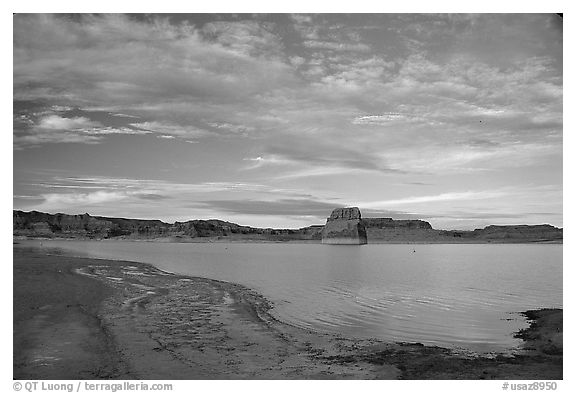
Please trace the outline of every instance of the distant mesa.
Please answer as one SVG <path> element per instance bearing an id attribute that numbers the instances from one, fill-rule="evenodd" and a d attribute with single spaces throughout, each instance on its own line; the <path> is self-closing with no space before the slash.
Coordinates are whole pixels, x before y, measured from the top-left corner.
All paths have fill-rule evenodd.
<path id="1" fill-rule="evenodd" d="M 388 218 L 362 218 L 359 208 L 354 207 L 335 209 L 324 225 L 314 225 L 297 229 L 255 228 L 215 219 L 205 220 L 191 220 L 184 222 L 166 223 L 159 220 L 148 220 L 125 218 L 93 216 L 87 214 L 71 215 L 59 213 L 53 214 L 34 211 L 28 212 L 13 210 L 13 235 L 17 237 L 30 238 L 106 239 L 147 240 L 178 242 L 217 240 L 228 241 L 272 241 L 276 242 L 295 241 L 321 242 L 328 244 L 366 244 L 368 239 L 371 244 L 380 243 L 506 243 L 563 242 L 563 229 L 546 224 L 538 225 L 491 225 L 482 229 L 468 230 L 442 230 L 434 229 L 429 222 L 415 219 L 399 220 Z"/>
<path id="2" fill-rule="evenodd" d="M 356 245 L 367 244 L 367 238 L 366 231 L 359 208 L 355 207 L 349 207 L 345 208 L 338 208 L 333 211 L 327 221 L 322 232 L 322 244 L 337 244 Z"/>

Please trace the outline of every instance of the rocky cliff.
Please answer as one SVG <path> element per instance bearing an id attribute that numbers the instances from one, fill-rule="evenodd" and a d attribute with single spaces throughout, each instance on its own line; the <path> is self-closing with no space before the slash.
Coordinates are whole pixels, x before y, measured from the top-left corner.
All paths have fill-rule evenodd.
<path id="1" fill-rule="evenodd" d="M 18 236 L 57 238 L 76 238 L 99 239 L 115 238 L 132 239 L 149 239 L 168 238 L 176 241 L 197 238 L 228 238 L 233 239 L 284 241 L 293 240 L 320 240 L 323 226 L 314 226 L 297 229 L 254 228 L 220 220 L 193 220 L 185 222 L 165 223 L 159 220 L 145 220 L 92 216 L 88 214 L 77 215 L 57 214 L 51 214 L 34 211 L 28 212 L 13 210 L 13 235 Z"/>
<path id="2" fill-rule="evenodd" d="M 13 235 L 43 235 L 47 237 L 65 237 L 108 238 L 121 236 L 139 238 L 152 238 L 165 236 L 170 232 L 171 226 L 159 220 L 143 220 L 92 216 L 88 214 L 76 215 L 42 213 L 35 211 L 29 212 L 13 211 Z"/>
<path id="3" fill-rule="evenodd" d="M 478 239 L 497 240 L 521 241 L 525 239 L 532 239 L 532 241 L 548 241 L 563 240 L 563 230 L 547 224 L 542 225 L 521 225 L 499 226 L 494 225 L 488 226 L 482 229 L 477 229 L 472 232 L 474 237 Z"/>
<path id="4" fill-rule="evenodd" d="M 348 208 L 338 208 L 333 211 L 327 221 L 322 232 L 322 244 L 366 244 L 367 242 L 366 230 L 362 220 L 360 210 L 356 207 L 350 207 Z"/>
<path id="5" fill-rule="evenodd" d="M 391 218 L 363 218 L 362 220 L 366 229 L 368 230 L 371 229 L 432 229 L 431 224 L 425 221 L 419 220 L 395 220 Z"/>
<path id="6" fill-rule="evenodd" d="M 51 214 L 34 211 L 26 212 L 13 210 L 13 232 L 14 236 L 55 238 L 100 239 L 114 238 L 123 239 L 163 239 L 175 241 L 193 241 L 190 239 L 220 239 L 256 241 L 320 241 L 326 226 L 318 225 L 297 229 L 254 228 L 220 220 L 193 220 L 171 224 L 156 220 L 145 220 L 92 216 L 88 214 L 75 215 L 61 214 Z M 563 238 L 563 230 L 549 225 L 521 225 L 499 226 L 493 225 L 471 231 L 447 230 L 435 230 L 428 222 L 420 220 L 394 220 L 390 218 L 362 218 L 359 209 L 336 209 L 327 220 L 331 232 L 327 238 L 335 235 L 338 231 L 342 232 L 340 238 L 346 238 L 354 244 L 358 244 L 365 239 L 371 243 L 399 243 L 414 242 L 437 243 L 454 243 L 469 242 L 482 243 L 495 242 L 499 243 L 546 242 L 560 242 Z"/>

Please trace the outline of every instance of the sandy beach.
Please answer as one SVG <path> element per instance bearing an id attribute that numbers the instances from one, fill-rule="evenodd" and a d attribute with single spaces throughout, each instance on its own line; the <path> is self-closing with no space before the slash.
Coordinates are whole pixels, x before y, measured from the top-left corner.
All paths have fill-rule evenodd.
<path id="1" fill-rule="evenodd" d="M 563 350 L 562 343 L 562 310 L 541 310 L 524 312 L 532 325 L 517 335 L 524 340 L 524 349 L 512 354 L 484 355 L 413 343 L 387 343 L 374 339 L 358 340 L 305 330 L 276 320 L 269 312 L 272 305 L 258 293 L 241 285 L 203 278 L 166 273 L 150 265 L 133 262 L 100 260 L 49 254 L 38 248 L 28 248 L 15 244 L 14 249 L 14 344 L 13 371 L 15 379 L 532 379 L 562 379 Z"/>

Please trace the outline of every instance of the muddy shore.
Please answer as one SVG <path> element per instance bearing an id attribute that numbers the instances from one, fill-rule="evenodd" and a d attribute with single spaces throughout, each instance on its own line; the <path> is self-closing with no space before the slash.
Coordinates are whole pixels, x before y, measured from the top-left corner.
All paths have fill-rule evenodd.
<path id="1" fill-rule="evenodd" d="M 166 273 L 147 264 L 72 257 L 47 253 L 43 250 L 14 245 L 14 316 L 13 320 L 14 336 L 13 373 L 15 379 L 531 379 L 562 379 L 563 350 L 562 343 L 562 310 L 531 310 L 524 313 L 532 325 L 516 335 L 524 341 L 524 349 L 513 355 L 482 355 L 413 343 L 387 343 L 376 340 L 357 340 L 309 331 L 286 324 L 273 318 L 269 312 L 272 305 L 261 295 L 241 285 L 209 279 Z"/>

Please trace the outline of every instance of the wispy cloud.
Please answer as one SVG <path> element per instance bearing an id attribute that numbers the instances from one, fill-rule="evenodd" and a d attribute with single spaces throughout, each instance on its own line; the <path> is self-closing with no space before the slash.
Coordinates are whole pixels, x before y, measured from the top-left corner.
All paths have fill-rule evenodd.
<path id="1" fill-rule="evenodd" d="M 259 200 L 232 200 L 202 201 L 200 202 L 214 209 L 237 214 L 260 215 L 265 215 L 276 216 L 274 215 L 305 217 L 303 216 L 314 217 L 321 224 L 332 210 L 344 206 L 341 204 L 319 201 L 314 199 L 280 199 L 275 201 Z"/>
<path id="2" fill-rule="evenodd" d="M 158 133 L 160 138 L 164 137 L 173 138 L 177 137 L 190 138 L 196 138 L 211 135 L 208 131 L 191 126 L 184 126 L 172 123 L 154 122 L 144 122 L 142 123 L 131 123 L 132 126 L 149 133 Z"/>
<path id="3" fill-rule="evenodd" d="M 19 149 L 31 146 L 38 146 L 47 143 L 85 143 L 92 144 L 101 142 L 104 136 L 109 135 L 141 135 L 150 133 L 148 131 L 131 127 L 122 126 L 118 127 L 104 125 L 100 122 L 84 116 L 64 116 L 63 113 L 69 112 L 73 112 L 73 108 L 69 107 L 53 106 L 48 109 L 35 113 L 25 113 L 18 115 L 15 124 L 14 147 Z"/>
<path id="4" fill-rule="evenodd" d="M 97 191 L 89 193 L 72 193 L 66 194 L 56 193 L 42 194 L 44 201 L 40 206 L 40 208 L 50 210 L 56 207 L 64 206 L 68 208 L 71 206 L 80 207 L 90 207 L 90 205 L 104 203 L 115 202 L 129 197 L 129 194 L 124 192 L 116 192 Z"/>
<path id="5" fill-rule="evenodd" d="M 57 115 L 50 115 L 40 119 L 40 123 L 36 127 L 51 130 L 73 130 L 94 128 L 95 126 L 99 126 L 100 124 L 89 119 L 84 117 L 65 118 Z"/>
<path id="6" fill-rule="evenodd" d="M 382 125 L 387 123 L 396 121 L 401 120 L 411 120 L 415 118 L 411 116 L 406 114 L 400 113 L 386 113 L 384 114 L 376 115 L 372 115 L 358 116 L 352 120 L 352 124 L 356 124 L 360 125 L 364 124 L 371 125 Z"/>
<path id="7" fill-rule="evenodd" d="M 453 192 L 434 195 L 408 197 L 400 199 L 390 200 L 386 200 L 371 202 L 366 202 L 359 204 L 363 207 L 370 208 L 383 208 L 392 206 L 428 203 L 435 202 L 440 202 L 462 200 L 478 200 L 495 198 L 499 198 L 505 196 L 507 192 L 499 191 L 467 191 L 463 192 Z"/>
<path id="8" fill-rule="evenodd" d="M 241 219 L 251 215 L 277 215 L 273 209 L 280 209 L 285 216 L 307 217 L 313 221 L 326 214 L 333 208 L 342 205 L 332 202 L 323 202 L 320 198 L 312 196 L 304 190 L 281 188 L 255 183 L 227 182 L 179 183 L 157 180 L 103 177 L 56 177 L 49 182 L 27 185 L 39 189 L 38 197 L 32 200 L 28 198 L 16 199 L 17 203 L 25 201 L 29 209 L 51 212 L 75 213 L 88 211 L 92 214 L 103 215 L 115 215 L 114 210 L 120 205 L 124 206 L 122 215 L 128 217 L 173 219 L 182 220 L 187 219 L 223 217 L 235 217 Z M 158 216 L 157 212 L 150 212 L 156 208 L 170 211 L 169 215 Z"/>
<path id="9" fill-rule="evenodd" d="M 303 44 L 305 47 L 313 49 L 325 49 L 333 51 L 355 51 L 366 52 L 370 51 L 370 47 L 368 45 L 360 43 L 346 43 L 326 41 L 312 41 L 304 41 Z"/>

